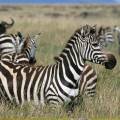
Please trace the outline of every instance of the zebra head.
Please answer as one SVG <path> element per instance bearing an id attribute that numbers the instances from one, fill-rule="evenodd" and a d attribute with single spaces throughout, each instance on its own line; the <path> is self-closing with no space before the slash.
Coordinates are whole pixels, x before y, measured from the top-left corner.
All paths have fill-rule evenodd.
<path id="1" fill-rule="evenodd" d="M 36 54 L 36 50 L 37 46 L 36 48 L 36 42 L 35 41 L 37 37 L 36 36 L 32 37 L 31 38 L 29 34 L 26 38 L 26 40 L 24 45 L 27 57 L 28 57 L 30 65 L 31 64 L 32 64 L 36 63 L 35 52 Z"/>
<path id="2" fill-rule="evenodd" d="M 115 67 L 116 63 L 116 59 L 115 59 L 114 55 L 110 54 L 111 53 L 107 54 L 107 53 L 102 51 L 97 38 L 96 31 L 96 26 L 90 27 L 92 26 L 86 25 L 82 27 L 75 33 L 77 34 L 80 46 L 79 49 L 80 47 L 80 54 L 85 61 L 87 60 L 92 62 L 95 63 L 104 65 L 107 69 L 111 69 Z"/>
<path id="3" fill-rule="evenodd" d="M 14 21 L 11 17 L 11 21 L 13 22 L 9 23 L 5 22 L 6 21 L 1 21 L 0 26 L 0 34 L 4 34 L 8 28 L 10 28 L 14 25 Z"/>

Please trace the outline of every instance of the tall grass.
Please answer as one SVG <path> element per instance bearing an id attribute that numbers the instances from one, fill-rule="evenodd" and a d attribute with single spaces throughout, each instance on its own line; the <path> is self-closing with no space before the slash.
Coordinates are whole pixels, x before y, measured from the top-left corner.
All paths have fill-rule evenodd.
<path id="1" fill-rule="evenodd" d="M 37 64 L 51 64 L 54 62 L 53 57 L 59 54 L 63 48 L 66 42 L 76 29 L 80 27 L 80 25 L 88 24 L 92 25 L 97 24 L 97 26 L 109 26 L 113 27 L 115 25 L 120 25 L 120 19 L 119 15 L 120 7 L 118 6 L 92 6 L 88 5 L 86 6 L 82 5 L 78 6 L 77 5 L 73 6 L 46 6 L 48 5 L 39 6 L 35 5 L 31 6 L 20 5 L 22 6 L 0 6 L 0 19 L 3 20 L 9 20 L 9 16 L 15 19 L 15 26 L 9 30 L 10 33 L 14 33 L 20 30 L 25 36 L 29 33 L 32 35 L 40 32 L 42 33 L 40 37 L 37 41 Z M 118 45 L 116 40 L 115 44 L 110 45 L 106 50 L 113 53 L 117 59 L 117 66 L 112 70 L 106 70 L 103 66 L 97 65 L 92 64 L 98 75 L 97 92 L 96 96 L 92 100 L 84 96 L 84 101 L 80 106 L 76 106 L 75 110 L 69 117 L 66 113 L 64 108 L 58 108 L 58 110 L 52 111 L 50 107 L 43 108 L 40 106 L 36 106 L 32 104 L 27 103 L 21 107 L 22 106 L 17 106 L 9 105 L 4 103 L 0 105 L 0 116 L 2 120 L 4 118 L 9 119 L 13 119 L 17 117 L 24 119 L 30 119 L 51 120 L 56 120 L 77 119 L 80 117 L 84 117 L 93 119 L 98 120 L 101 118 L 101 120 L 110 120 L 113 118 L 118 118 L 114 120 L 120 119 L 120 64 L 119 66 L 120 61 L 120 57 L 117 52 Z M 88 16 L 83 16 L 80 14 L 85 12 L 89 12 Z M 7 10 L 2 9 L 1 8 L 6 8 Z"/>

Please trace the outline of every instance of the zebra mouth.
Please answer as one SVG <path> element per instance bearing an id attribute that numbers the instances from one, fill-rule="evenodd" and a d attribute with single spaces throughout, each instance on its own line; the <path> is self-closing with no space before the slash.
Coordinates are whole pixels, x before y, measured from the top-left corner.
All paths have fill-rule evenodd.
<path id="1" fill-rule="evenodd" d="M 116 66 L 117 62 L 117 61 L 114 55 L 110 54 L 107 54 L 108 60 L 108 61 L 104 63 L 106 69 L 112 69 Z"/>

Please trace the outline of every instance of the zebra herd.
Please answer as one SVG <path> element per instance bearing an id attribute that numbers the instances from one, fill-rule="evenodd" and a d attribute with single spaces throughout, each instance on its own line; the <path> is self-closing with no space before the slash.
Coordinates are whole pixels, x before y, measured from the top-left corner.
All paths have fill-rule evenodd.
<path id="1" fill-rule="evenodd" d="M 91 97 L 95 96 L 95 91 L 97 80 L 97 75 L 94 69 L 89 65 L 85 63 L 88 61 L 105 66 L 106 69 L 113 69 L 116 64 L 116 60 L 115 56 L 110 53 L 103 52 L 101 46 L 103 40 L 107 39 L 112 39 L 112 35 L 110 38 L 110 33 L 105 31 L 102 27 L 98 30 L 96 26 L 85 25 L 76 30 L 70 38 L 66 44 L 66 45 L 62 51 L 58 56 L 54 57 L 55 62 L 54 64 L 45 66 L 41 65 L 40 66 L 34 65 L 36 61 L 35 55 L 36 49 L 36 45 L 35 40 L 37 37 L 32 38 L 28 35 L 25 39 L 19 31 L 16 35 L 7 33 L 7 29 L 14 25 L 14 21 L 15 20 L 11 19 L 13 23 L 9 24 L 5 22 L 1 22 L 0 27 L 1 32 L 0 33 L 0 100 L 6 100 L 12 103 L 20 104 L 24 104 L 25 101 L 34 101 L 35 104 L 39 104 L 43 105 L 50 104 L 54 106 L 74 101 L 74 99 L 80 95 L 86 94 Z"/>

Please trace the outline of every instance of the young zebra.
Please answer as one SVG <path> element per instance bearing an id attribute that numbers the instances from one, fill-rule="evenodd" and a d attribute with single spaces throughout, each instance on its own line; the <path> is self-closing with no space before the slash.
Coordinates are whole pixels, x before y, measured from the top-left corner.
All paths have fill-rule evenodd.
<path id="1" fill-rule="evenodd" d="M 10 54 L 2 54 L 0 57 L 1 60 L 3 61 L 7 61 L 16 63 L 21 64 L 32 64 L 36 63 L 35 52 L 36 54 L 36 45 L 35 41 L 37 37 L 35 35 L 34 38 L 32 38 L 28 35 L 25 41 L 22 53 L 16 54 L 18 53 Z"/>
<path id="2" fill-rule="evenodd" d="M 80 87 L 82 83 L 81 82 L 81 75 L 84 69 L 86 60 L 90 61 L 97 64 L 101 64 L 105 66 L 105 68 L 110 69 L 114 68 L 116 64 L 116 60 L 114 56 L 112 54 L 108 54 L 104 52 L 102 52 L 96 39 L 96 30 L 92 27 L 88 25 L 84 25 L 86 26 L 83 26 L 74 33 L 67 43 L 65 47 L 57 59 L 55 64 L 46 66 L 37 66 L 35 67 L 33 66 L 16 64 L 11 62 L 5 61 L 0 61 L 0 94 L 1 98 L 8 100 L 12 102 L 16 102 L 18 104 L 22 104 L 26 101 L 29 101 L 28 102 L 33 100 L 36 104 L 40 104 L 44 105 L 47 103 L 56 105 L 71 102 L 77 95 L 78 97 Z"/>

